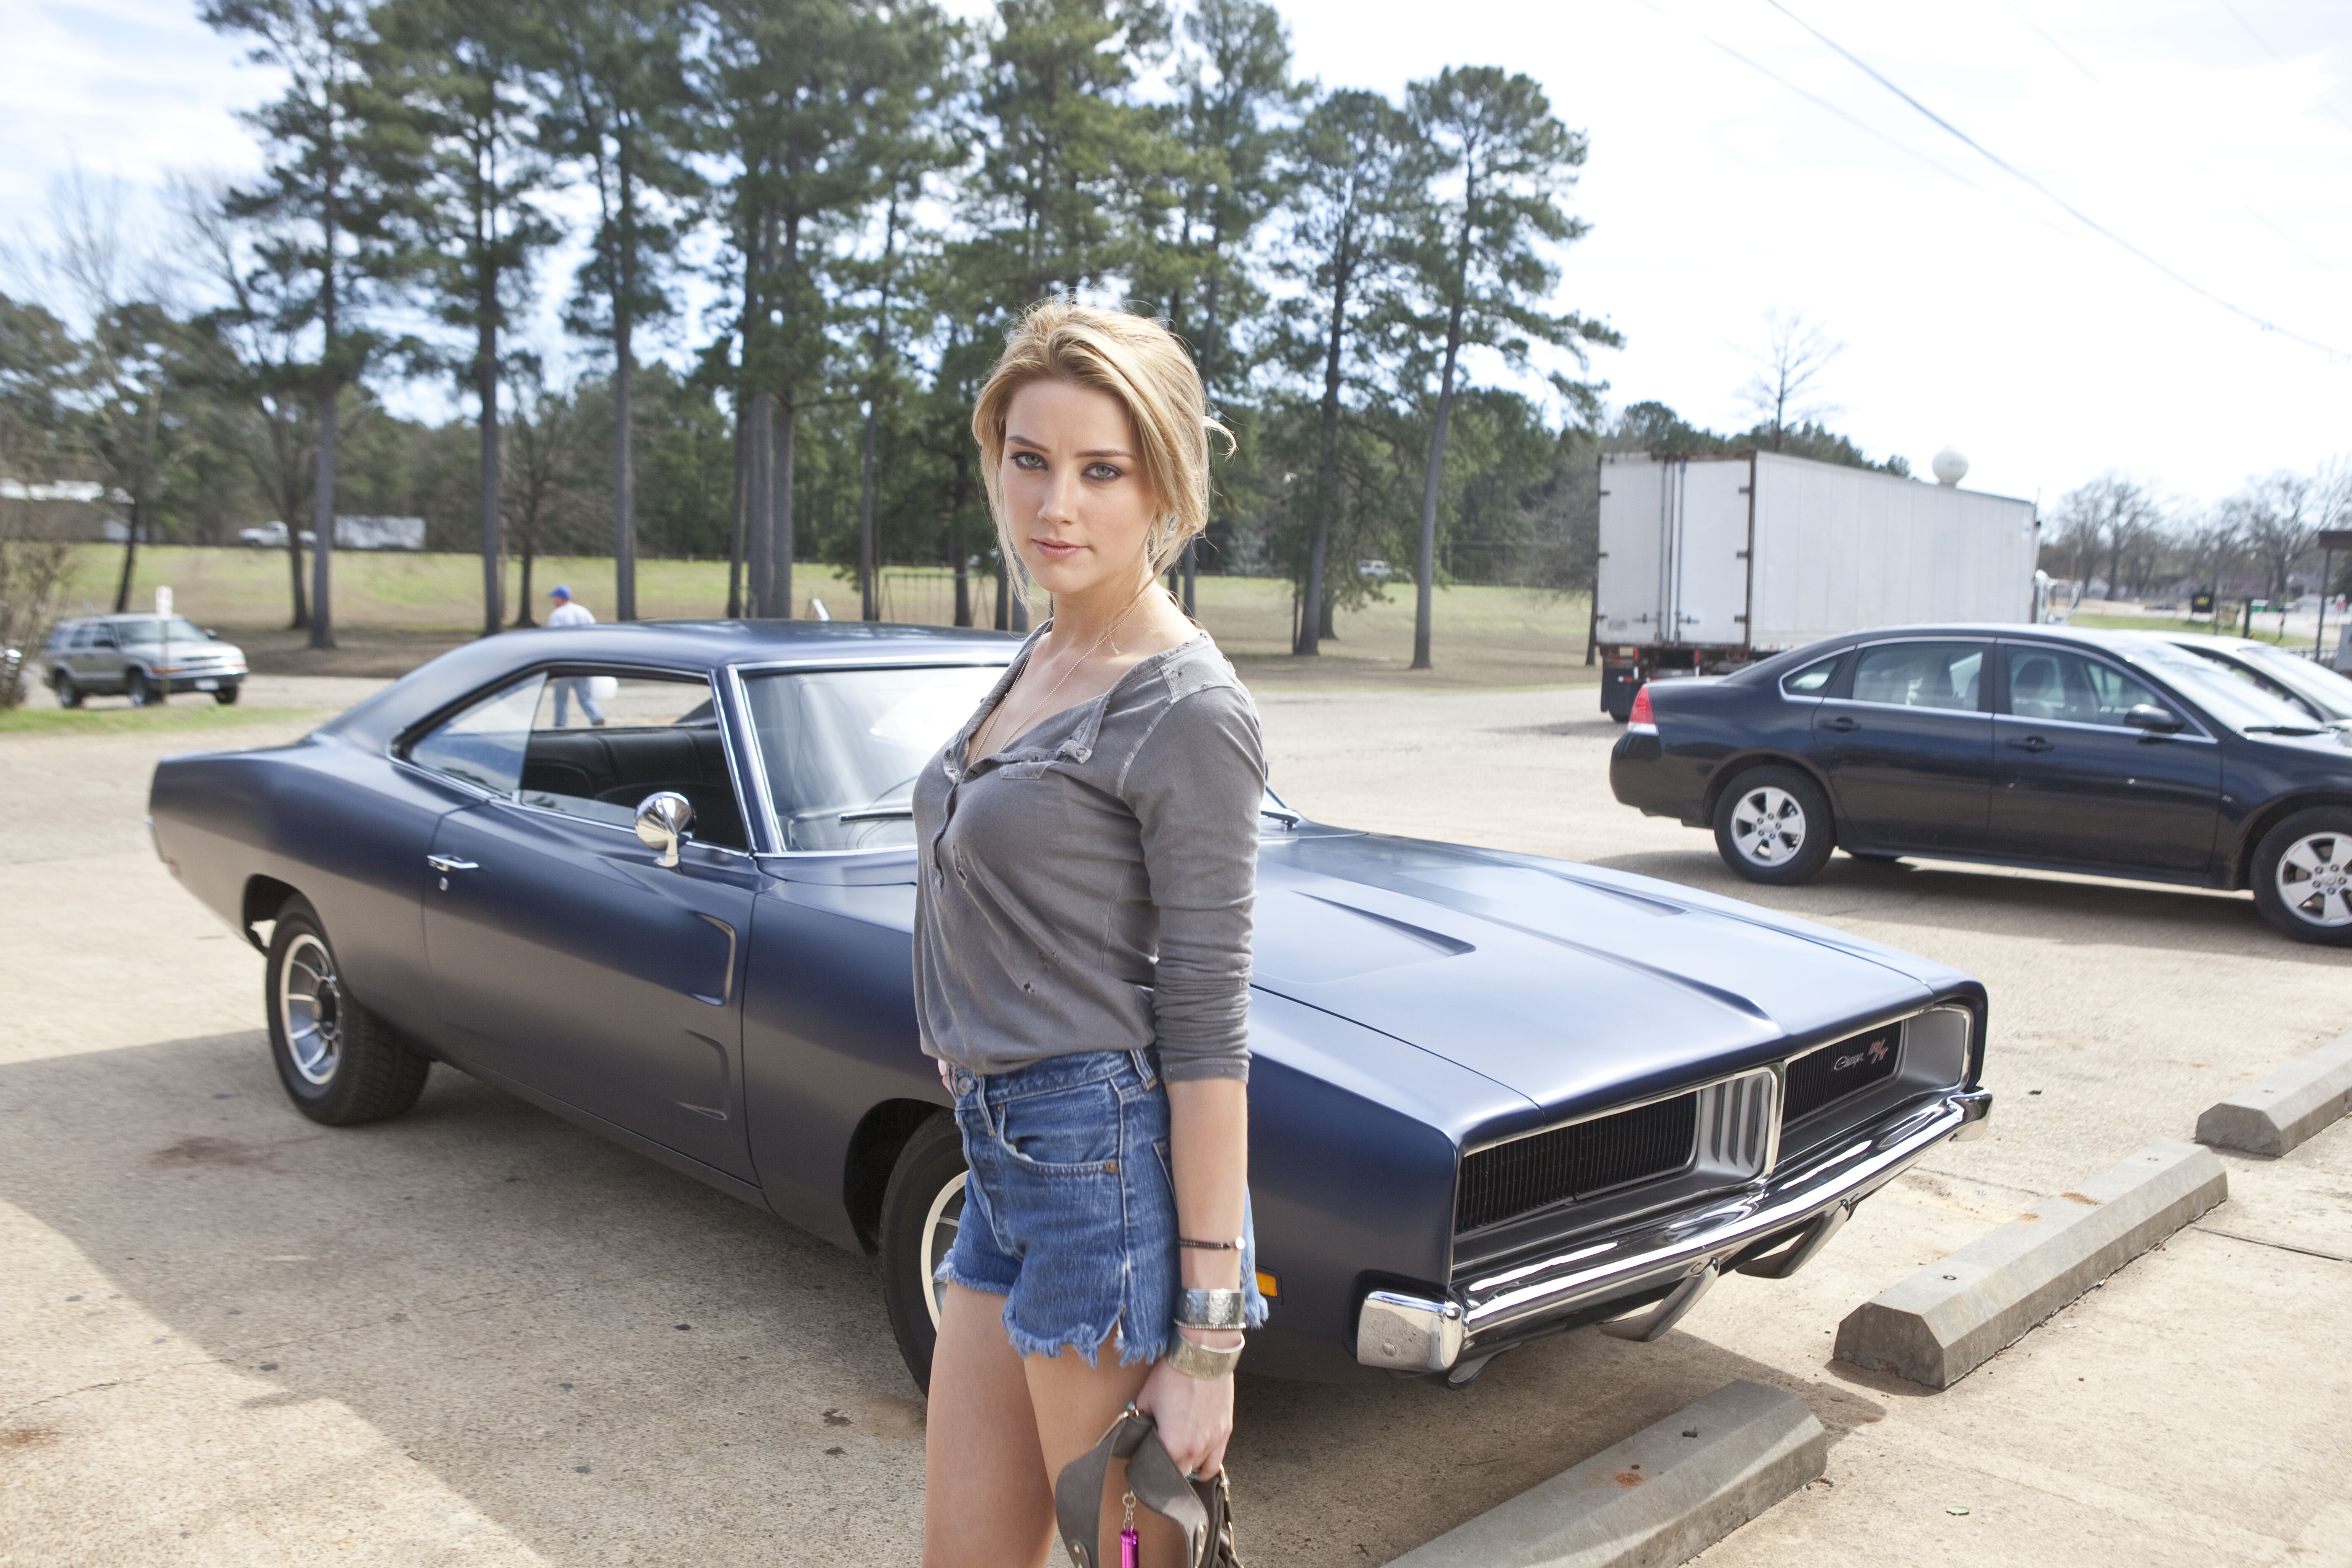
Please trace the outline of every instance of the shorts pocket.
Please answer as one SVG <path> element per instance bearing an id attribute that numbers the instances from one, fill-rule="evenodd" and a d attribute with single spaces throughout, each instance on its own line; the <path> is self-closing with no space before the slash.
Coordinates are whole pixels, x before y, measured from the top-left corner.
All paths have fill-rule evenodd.
<path id="1" fill-rule="evenodd" d="M 1120 1147 L 1120 1105 L 1116 1087 L 1106 1079 L 1016 1097 L 994 1108 L 997 1140 L 1004 1154 L 1019 1167 L 1040 1173 L 1095 1174 L 1117 1172 Z"/>

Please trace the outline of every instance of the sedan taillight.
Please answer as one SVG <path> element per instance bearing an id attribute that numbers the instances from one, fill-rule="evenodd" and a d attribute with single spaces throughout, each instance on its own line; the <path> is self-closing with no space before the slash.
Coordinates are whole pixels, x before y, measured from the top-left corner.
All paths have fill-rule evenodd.
<path id="1" fill-rule="evenodd" d="M 1644 683 L 1636 692 L 1629 714 L 1629 724 L 1636 726 L 1645 726 L 1654 729 L 1655 721 L 1648 684 Z"/>

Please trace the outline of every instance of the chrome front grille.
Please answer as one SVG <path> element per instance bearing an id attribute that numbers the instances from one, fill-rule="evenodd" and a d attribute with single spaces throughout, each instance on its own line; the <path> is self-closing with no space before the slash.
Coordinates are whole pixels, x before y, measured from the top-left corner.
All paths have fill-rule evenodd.
<path id="1" fill-rule="evenodd" d="M 1791 1061 L 1786 1069 L 1786 1121 L 1794 1122 L 1894 1075 L 1898 1063 L 1904 1025 L 1897 1023 L 1819 1048 Z"/>

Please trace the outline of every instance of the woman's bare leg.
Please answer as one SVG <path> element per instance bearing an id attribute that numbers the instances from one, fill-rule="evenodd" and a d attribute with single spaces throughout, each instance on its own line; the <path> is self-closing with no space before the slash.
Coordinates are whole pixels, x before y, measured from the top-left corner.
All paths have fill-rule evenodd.
<path id="1" fill-rule="evenodd" d="M 1023 1360 L 1046 1476 L 1058 1477 L 1062 1468 L 1099 1442 L 1114 1420 L 1140 1390 L 1152 1367 L 1148 1363 L 1120 1366 L 1116 1339 L 1100 1345 L 1092 1368 L 1071 1348 L 1052 1358 L 1032 1356 Z M 1139 1505 L 1136 1517 L 1144 1568 L 1180 1568 L 1187 1560 L 1182 1537 L 1170 1521 Z M 1119 1563 L 1117 1541 L 1121 1523 L 1124 1464 L 1114 1460 L 1107 1477 L 1097 1561 L 1108 1568 Z"/>
<path id="2" fill-rule="evenodd" d="M 1014 1352 L 1001 1323 L 1004 1299 L 947 1284 L 934 1358 L 927 1415 L 923 1568 L 1041 1568 L 1055 1534 L 1051 1479 L 1039 1438 L 1023 1361 Z"/>

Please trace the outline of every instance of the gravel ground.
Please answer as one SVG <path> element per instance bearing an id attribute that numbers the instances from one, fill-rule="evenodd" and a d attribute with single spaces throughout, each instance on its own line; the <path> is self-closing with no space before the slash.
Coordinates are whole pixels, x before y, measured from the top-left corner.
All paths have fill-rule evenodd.
<path id="1" fill-rule="evenodd" d="M 151 764 L 184 737 L 0 737 L 0 782 L 18 802 L 0 837 L 0 1564 L 914 1562 L 923 1414 L 883 1326 L 874 1267 L 445 1069 L 406 1120 L 336 1132 L 295 1117 L 276 1088 L 259 1027 L 260 962 L 161 871 L 140 822 Z M 1706 1555 L 1706 1563 L 2352 1563 L 2352 1390 L 2336 1342 L 2352 1249 L 2352 1129 L 2338 1127 L 2283 1162 L 2231 1161 L 2233 1199 L 1942 1395 L 1829 1363 L 1832 1331 L 1854 1302 L 2156 1137 L 2186 1137 L 2200 1108 L 2352 1026 L 2352 956 L 2279 941 L 2240 897 L 1840 857 L 1812 886 L 1775 891 L 1736 882 L 1702 834 L 1628 814 L 1607 795 L 1608 725 L 1588 689 L 1506 693 L 1265 692 L 1262 701 L 1278 790 L 1320 819 L 1581 858 L 1735 894 L 1949 961 L 1983 977 L 1993 993 L 1992 1127 L 1864 1207 L 1822 1259 L 1791 1281 L 1730 1280 L 1655 1346 L 1570 1334 L 1502 1358 L 1465 1393 L 1402 1383 L 1325 1389 L 1244 1380 L 1234 1468 L 1251 1562 L 1321 1568 L 1380 1563 L 1738 1376 L 1796 1389 L 1837 1438 L 1827 1477 Z M 319 711 L 356 700 L 372 683 L 256 677 L 248 703 Z M 277 719 L 236 732 L 235 744 L 289 740 L 316 721 Z"/>

